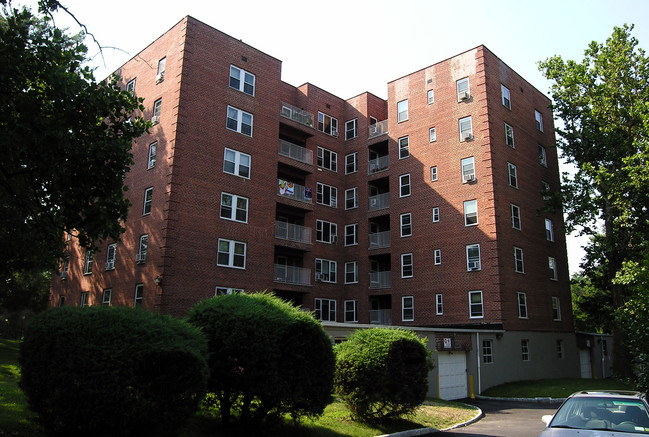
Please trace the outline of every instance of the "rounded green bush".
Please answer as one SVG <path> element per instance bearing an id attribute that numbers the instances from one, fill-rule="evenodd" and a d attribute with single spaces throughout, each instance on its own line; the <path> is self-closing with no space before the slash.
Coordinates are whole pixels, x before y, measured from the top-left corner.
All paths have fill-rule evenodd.
<path id="1" fill-rule="evenodd" d="M 426 347 L 425 342 L 412 331 L 399 329 L 374 328 L 356 331 L 345 341 L 335 346 L 336 361 L 335 386 L 336 392 L 347 405 L 355 419 L 366 422 L 372 422 L 396 417 L 412 413 L 425 399 L 427 391 L 427 376 L 431 366 L 430 354 Z"/>
<path id="2" fill-rule="evenodd" d="M 235 420 L 246 422 L 288 413 L 295 417 L 320 415 L 331 401 L 333 384 L 334 358 L 331 342 L 319 322 L 310 315 L 272 295 L 264 293 L 219 296 L 200 302 L 193 307 L 188 316 L 188 321 L 201 329 L 208 338 L 210 379 L 207 390 L 213 393 L 211 397 L 224 422 Z"/>
<path id="3" fill-rule="evenodd" d="M 21 387 L 27 396 L 31 409 L 38 414 L 47 434 L 92 436 L 117 435 L 172 435 L 195 412 L 204 392 L 208 376 L 206 339 L 198 330 L 183 321 L 159 314 L 129 308 L 87 307 L 63 307 L 48 310 L 36 316 L 27 327 L 21 349 L 20 363 L 22 367 Z"/>

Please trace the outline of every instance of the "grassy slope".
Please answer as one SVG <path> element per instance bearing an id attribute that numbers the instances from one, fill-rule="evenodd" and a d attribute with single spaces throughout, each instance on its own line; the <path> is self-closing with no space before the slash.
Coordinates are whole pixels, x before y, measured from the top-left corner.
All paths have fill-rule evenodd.
<path id="1" fill-rule="evenodd" d="M 564 398 L 580 390 L 616 390 L 614 389 L 634 390 L 633 384 L 622 382 L 618 380 L 610 378 L 606 379 L 572 379 L 555 379 L 535 381 L 525 381 L 509 383 L 490 388 L 482 394 L 486 396 L 501 397 L 519 397 L 524 398 L 541 397 Z"/>

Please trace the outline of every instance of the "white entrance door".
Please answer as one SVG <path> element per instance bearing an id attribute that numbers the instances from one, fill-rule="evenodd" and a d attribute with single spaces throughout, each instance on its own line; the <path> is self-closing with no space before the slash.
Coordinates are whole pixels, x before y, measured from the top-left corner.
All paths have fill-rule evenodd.
<path id="1" fill-rule="evenodd" d="M 590 357 L 590 351 L 587 349 L 580 349 L 580 358 L 581 378 L 586 379 L 592 379 L 592 369 Z"/>
<path id="2" fill-rule="evenodd" d="M 439 395 L 441 399 L 448 400 L 462 399 L 467 397 L 467 374 L 466 353 L 462 351 L 456 351 L 452 352 L 438 352 L 438 359 L 439 389 Z"/>

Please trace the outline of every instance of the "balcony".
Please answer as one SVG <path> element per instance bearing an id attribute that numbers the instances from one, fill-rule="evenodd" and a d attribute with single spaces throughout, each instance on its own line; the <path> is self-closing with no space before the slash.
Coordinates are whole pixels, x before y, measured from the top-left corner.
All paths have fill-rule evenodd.
<path id="1" fill-rule="evenodd" d="M 305 164 L 313 165 L 313 151 L 305 148 L 296 144 L 280 139 L 279 142 L 279 154 Z"/>
<path id="2" fill-rule="evenodd" d="M 314 115 L 308 112 L 287 103 L 281 102 L 281 108 L 280 115 L 301 124 L 314 129 Z"/>
<path id="3" fill-rule="evenodd" d="M 390 247 L 390 231 L 385 231 L 383 232 L 369 233 L 369 249 L 374 249 L 385 248 Z"/>
<path id="4" fill-rule="evenodd" d="M 381 157 L 369 160 L 368 167 L 368 175 L 371 175 L 389 169 L 389 154 Z"/>
<path id="5" fill-rule="evenodd" d="M 391 313 L 391 309 L 383 309 L 379 310 L 370 310 L 370 324 L 388 325 L 392 325 Z"/>
<path id="6" fill-rule="evenodd" d="M 311 285 L 311 269 L 289 266 L 282 264 L 274 264 L 274 281 L 277 282 L 289 284 L 309 286 Z"/>
<path id="7" fill-rule="evenodd" d="M 281 239 L 301 243 L 311 244 L 311 236 L 312 232 L 311 228 L 306 227 L 299 225 L 285 222 L 281 221 L 276 221 L 275 226 L 275 237 Z"/>
<path id="8" fill-rule="evenodd" d="M 279 196 L 305 203 L 312 204 L 312 192 L 311 188 L 305 187 L 296 183 L 288 181 L 282 179 L 278 179 L 277 193 Z"/>
<path id="9" fill-rule="evenodd" d="M 381 289 L 387 288 L 391 288 L 391 270 L 386 271 L 370 272 L 370 284 L 369 288 L 374 289 L 380 288 Z"/>
<path id="10" fill-rule="evenodd" d="M 369 197 L 369 212 L 388 208 L 390 207 L 389 196 L 389 191 L 388 193 L 384 193 Z"/>
<path id="11" fill-rule="evenodd" d="M 369 126 L 369 134 L 368 139 L 371 139 L 388 133 L 388 120 L 384 120 L 380 122 L 378 122 Z"/>

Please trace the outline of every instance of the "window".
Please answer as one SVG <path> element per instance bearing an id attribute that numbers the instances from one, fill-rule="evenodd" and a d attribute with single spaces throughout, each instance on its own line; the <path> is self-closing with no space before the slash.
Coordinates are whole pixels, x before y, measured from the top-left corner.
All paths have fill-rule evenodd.
<path id="1" fill-rule="evenodd" d="M 523 249 L 516 247 L 514 247 L 514 249 L 515 271 L 519 273 L 524 273 L 523 253 Z"/>
<path id="2" fill-rule="evenodd" d="M 437 166 L 432 166 L 430 169 L 431 177 L 431 181 L 437 181 L 438 179 L 438 171 Z"/>
<path id="3" fill-rule="evenodd" d="M 465 100 L 467 100 L 470 98 L 469 79 L 469 77 L 458 80 L 456 83 L 458 102 Z"/>
<path id="4" fill-rule="evenodd" d="M 561 340 L 557 340 L 556 343 L 556 352 L 557 358 L 561 359 L 564 357 L 563 348 L 563 341 Z"/>
<path id="5" fill-rule="evenodd" d="M 84 267 L 83 272 L 84 275 L 88 275 L 92 273 L 92 269 L 94 262 L 94 257 L 92 252 L 90 251 L 86 251 L 84 263 Z"/>
<path id="6" fill-rule="evenodd" d="M 402 299 L 402 321 L 414 321 L 414 296 L 403 296 Z"/>
<path id="7" fill-rule="evenodd" d="M 336 321 L 336 300 L 331 299 L 327 299 L 315 298 L 315 318 L 322 321 Z"/>
<path id="8" fill-rule="evenodd" d="M 473 139 L 472 125 L 472 121 L 471 116 L 460 119 L 459 122 L 460 141 L 465 141 Z"/>
<path id="9" fill-rule="evenodd" d="M 143 209 L 143 215 L 147 215 L 151 213 L 152 197 L 153 187 L 150 187 L 145 190 L 144 196 Z"/>
<path id="10" fill-rule="evenodd" d="M 539 111 L 535 110 L 535 117 L 536 127 L 539 131 L 543 132 L 543 119 L 542 115 Z"/>
<path id="11" fill-rule="evenodd" d="M 112 291 L 111 289 L 104 289 L 102 295 L 102 306 L 109 306 L 111 305 Z"/>
<path id="12" fill-rule="evenodd" d="M 332 136 L 338 136 L 338 120 L 324 113 L 318 112 L 318 130 Z"/>
<path id="13" fill-rule="evenodd" d="M 337 262 L 335 261 L 323 259 L 315 259 L 315 277 L 316 281 L 331 283 L 337 283 Z"/>
<path id="14" fill-rule="evenodd" d="M 112 270 L 115 268 L 116 250 L 117 245 L 118 244 L 114 243 L 113 244 L 109 244 L 107 247 L 106 260 L 105 269 L 108 270 Z"/>
<path id="15" fill-rule="evenodd" d="M 150 169 L 154 167 L 156 162 L 157 148 L 157 142 L 154 142 L 149 145 L 148 158 L 147 165 L 147 169 Z"/>
<path id="16" fill-rule="evenodd" d="M 514 229 L 521 230 L 521 226 L 520 209 L 517 205 L 511 204 L 510 205 L 511 212 L 512 226 Z"/>
<path id="17" fill-rule="evenodd" d="M 406 136 L 405 137 L 399 138 L 398 142 L 399 144 L 399 159 L 401 159 L 406 158 L 410 156 L 409 149 L 409 138 L 410 137 Z"/>
<path id="18" fill-rule="evenodd" d="M 357 119 L 352 119 L 354 120 L 350 120 L 345 123 L 345 140 L 348 140 L 354 138 L 358 136 L 357 123 Z"/>
<path id="19" fill-rule="evenodd" d="M 83 307 L 89 306 L 89 292 L 82 292 L 81 295 L 80 302 L 80 306 Z"/>
<path id="20" fill-rule="evenodd" d="M 469 310 L 470 318 L 483 318 L 484 314 L 483 313 L 483 302 L 482 291 L 469 291 Z"/>
<path id="21" fill-rule="evenodd" d="M 513 129 L 509 124 L 505 123 L 504 126 L 505 132 L 505 136 L 506 144 L 511 147 L 513 148 L 515 147 L 514 142 L 514 136 Z"/>
<path id="22" fill-rule="evenodd" d="M 517 170 L 515 165 L 511 163 L 507 163 L 508 169 L 509 185 L 515 188 L 518 188 L 517 175 Z"/>
<path id="23" fill-rule="evenodd" d="M 246 243 L 224 239 L 219 239 L 218 242 L 217 266 L 245 269 L 246 253 Z"/>
<path id="24" fill-rule="evenodd" d="M 469 157 L 461 160 L 462 182 L 464 183 L 471 182 L 475 181 L 475 170 L 474 157 Z"/>
<path id="25" fill-rule="evenodd" d="M 522 361 L 529 361 L 530 359 L 529 342 L 530 341 L 526 339 L 522 339 L 521 342 L 521 357 Z"/>
<path id="26" fill-rule="evenodd" d="M 243 223 L 247 223 L 248 203 L 248 198 L 227 193 L 222 193 L 221 198 L 220 218 L 239 222 Z"/>
<path id="27" fill-rule="evenodd" d="M 249 95 L 254 96 L 255 88 L 255 75 L 248 72 L 233 65 L 230 65 L 230 74 L 229 83 L 230 87 L 236 89 Z"/>
<path id="28" fill-rule="evenodd" d="M 541 165 L 547 167 L 547 156 L 546 149 L 543 145 L 538 145 L 538 147 L 539 161 Z"/>
<path id="29" fill-rule="evenodd" d="M 317 187 L 316 200 L 318 204 L 320 204 L 332 207 L 337 207 L 337 188 L 321 183 L 317 183 Z"/>
<path id="30" fill-rule="evenodd" d="M 482 343 L 482 361 L 484 364 L 488 364 L 493 363 L 493 345 L 492 340 L 488 339 L 489 340 L 483 340 Z"/>
<path id="31" fill-rule="evenodd" d="M 158 123 L 159 123 L 161 114 L 161 107 L 162 99 L 159 99 L 154 102 L 153 113 L 153 115 L 151 121 L 154 125 Z"/>
<path id="32" fill-rule="evenodd" d="M 549 241 L 553 242 L 554 240 L 553 225 L 551 220 L 549 219 L 545 219 L 545 228 L 546 240 Z"/>
<path id="33" fill-rule="evenodd" d="M 66 306 L 65 305 L 65 296 L 61 295 L 59 297 L 58 303 L 58 307 Z"/>
<path id="34" fill-rule="evenodd" d="M 126 91 L 130 92 L 134 94 L 135 92 L 136 79 L 133 79 L 129 81 L 126 86 Z"/>
<path id="35" fill-rule="evenodd" d="M 399 102 L 398 102 L 397 106 L 398 118 L 398 123 L 408 120 L 408 100 L 404 100 Z"/>
<path id="36" fill-rule="evenodd" d="M 337 153 L 324 148 L 317 146 L 317 163 L 318 167 L 320 167 L 336 172 L 337 170 Z"/>
<path id="37" fill-rule="evenodd" d="M 166 68 L 166 57 L 163 58 L 158 61 L 158 65 L 156 79 L 156 84 L 161 82 L 164 81 L 165 74 Z"/>
<path id="38" fill-rule="evenodd" d="M 334 244 L 337 242 L 337 225 L 338 224 L 321 220 L 316 220 L 316 241 L 325 243 Z"/>
<path id="39" fill-rule="evenodd" d="M 432 221 L 435 222 L 439 222 L 440 218 L 440 208 L 438 207 L 433 207 L 432 214 Z"/>
<path id="40" fill-rule="evenodd" d="M 139 244 L 138 248 L 138 252 L 136 255 L 136 263 L 144 263 L 146 260 L 148 248 L 148 234 L 145 234 L 140 236 Z"/>
<path id="41" fill-rule="evenodd" d="M 358 189 L 359 188 L 356 187 L 349 189 L 348 188 L 345 192 L 345 209 L 353 209 L 358 207 Z"/>
<path id="42" fill-rule="evenodd" d="M 234 107 L 228 106 L 227 109 L 227 120 L 226 127 L 231 130 L 238 132 L 247 136 L 252 137 L 253 121 L 253 115 L 241 110 Z"/>
<path id="43" fill-rule="evenodd" d="M 466 246 L 466 251 L 467 271 L 474 271 L 481 270 L 481 266 L 480 245 L 478 244 L 472 244 Z"/>
<path id="44" fill-rule="evenodd" d="M 541 191 L 542 197 L 544 201 L 548 201 L 552 199 L 552 191 L 550 186 L 547 182 L 543 181 L 541 183 L 542 187 Z"/>
<path id="45" fill-rule="evenodd" d="M 406 174 L 404 175 L 399 176 L 400 190 L 400 197 L 405 197 L 410 196 L 411 192 L 410 179 L 410 174 Z"/>
<path id="46" fill-rule="evenodd" d="M 408 278 L 413 277 L 413 257 L 412 253 L 401 254 L 401 278 Z"/>
<path id="47" fill-rule="evenodd" d="M 358 322 L 358 300 L 348 300 L 344 302 L 345 308 L 345 322 Z"/>
<path id="48" fill-rule="evenodd" d="M 470 200 L 464 202 L 464 212 L 465 226 L 474 226 L 478 224 L 478 219 L 477 200 Z"/>
<path id="49" fill-rule="evenodd" d="M 511 109 L 510 91 L 508 88 L 501 84 L 502 103 L 507 109 Z"/>
<path id="50" fill-rule="evenodd" d="M 432 89 L 427 91 L 427 102 L 428 104 L 432 104 L 434 101 L 434 89 L 433 91 Z"/>
<path id="51" fill-rule="evenodd" d="M 251 159 L 250 155 L 237 151 L 231 149 L 225 148 L 224 153 L 224 162 L 223 171 L 226 173 L 245 178 L 250 178 L 250 171 Z"/>
<path id="52" fill-rule="evenodd" d="M 431 127 L 430 129 L 429 127 L 429 141 L 431 142 L 435 142 L 436 140 L 436 129 L 435 127 Z"/>
<path id="53" fill-rule="evenodd" d="M 352 153 L 345 156 L 345 174 L 349 174 L 357 172 L 358 168 L 358 153 L 356 152 Z"/>
<path id="54" fill-rule="evenodd" d="M 358 283 L 358 263 L 355 261 L 351 262 L 345 262 L 345 284 L 349 284 Z"/>
<path id="55" fill-rule="evenodd" d="M 65 279 L 68 277 L 69 269 L 69 259 L 64 259 L 60 274 L 61 279 Z"/>
<path id="56" fill-rule="evenodd" d="M 548 257 L 549 268 L 550 272 L 550 279 L 555 280 L 557 280 L 557 270 L 556 259 L 553 257 Z"/>
<path id="57" fill-rule="evenodd" d="M 436 315 L 442 315 L 443 313 L 443 295 L 441 294 L 436 294 Z"/>
<path id="58" fill-rule="evenodd" d="M 144 287 L 143 284 L 137 284 L 135 288 L 134 299 L 134 308 L 138 308 L 142 306 L 143 298 L 143 291 Z"/>
<path id="59" fill-rule="evenodd" d="M 215 287 L 215 296 L 222 296 L 227 295 L 244 293 L 243 289 L 234 288 L 230 287 L 222 287 L 219 286 Z"/>
<path id="60" fill-rule="evenodd" d="M 517 294 L 518 312 L 518 317 L 523 319 L 527 319 L 528 317 L 527 305 L 526 294 L 522 292 L 518 292 Z"/>
<path id="61" fill-rule="evenodd" d="M 345 226 L 345 246 L 350 246 L 359 244 L 358 243 L 358 224 L 351 224 Z"/>
<path id="62" fill-rule="evenodd" d="M 400 223 L 401 237 L 407 237 L 412 235 L 412 222 L 411 213 L 405 213 L 400 215 Z"/>
<path id="63" fill-rule="evenodd" d="M 434 252 L 434 265 L 441 265 L 442 261 L 441 254 L 441 249 L 435 249 Z"/>

